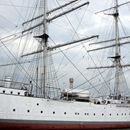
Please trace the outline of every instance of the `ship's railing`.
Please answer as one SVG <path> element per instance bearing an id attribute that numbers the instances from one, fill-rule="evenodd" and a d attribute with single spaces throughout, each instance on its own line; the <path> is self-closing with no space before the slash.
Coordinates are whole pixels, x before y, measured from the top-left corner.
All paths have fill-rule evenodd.
<path id="1" fill-rule="evenodd" d="M 17 82 L 13 81 L 9 80 L 11 81 L 7 80 L 0 80 L 0 86 L 3 87 L 9 88 L 20 89 L 27 89 L 27 86 L 29 86 L 29 84 L 21 82 Z"/>

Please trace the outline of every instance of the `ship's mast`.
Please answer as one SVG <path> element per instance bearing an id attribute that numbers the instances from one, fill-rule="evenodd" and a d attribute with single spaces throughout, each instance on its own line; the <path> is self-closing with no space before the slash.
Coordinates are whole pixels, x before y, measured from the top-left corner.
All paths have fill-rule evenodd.
<path id="1" fill-rule="evenodd" d="M 115 49 L 115 55 L 114 60 L 116 68 L 115 66 L 116 70 L 115 77 L 115 84 L 114 95 L 117 100 L 118 98 L 118 97 L 120 94 L 119 86 L 120 78 L 120 73 L 122 68 L 121 65 L 121 56 L 120 51 L 120 47 L 119 43 L 120 45 L 119 36 L 119 32 L 118 19 L 119 15 L 118 4 L 118 0 L 115 0 L 115 14 L 114 12 L 113 16 L 115 20 L 115 46 L 116 44 Z"/>
<path id="2" fill-rule="evenodd" d="M 85 37 L 81 39 L 77 40 L 76 40 L 62 44 L 58 44 L 54 46 L 49 46 L 48 43 L 48 37 L 49 39 L 48 30 L 48 23 L 50 23 L 52 21 L 57 19 L 62 16 L 72 12 L 76 10 L 85 6 L 85 5 L 89 5 L 89 2 L 87 1 L 77 5 L 72 8 L 62 12 L 56 15 L 50 16 L 51 14 L 56 12 L 57 11 L 73 4 L 74 3 L 78 2 L 81 0 L 77 0 L 69 1 L 69 2 L 62 5 L 49 11 L 47 9 L 47 0 L 41 0 L 42 3 L 43 1 L 43 5 L 44 9 L 43 14 L 42 14 L 31 19 L 23 23 L 23 26 L 28 24 L 34 22 L 34 21 L 42 18 L 43 20 L 43 21 L 30 27 L 25 29 L 22 33 L 25 33 L 34 30 L 34 29 L 42 26 L 43 28 L 43 30 L 42 35 L 36 36 L 33 37 L 37 39 L 41 39 L 40 42 L 40 49 L 39 49 L 36 51 L 22 55 L 21 57 L 32 55 L 36 54 L 41 53 L 43 57 L 42 60 L 42 65 L 40 69 L 41 74 L 39 74 L 41 76 L 40 80 L 41 86 L 41 95 L 43 98 L 47 98 L 48 97 L 47 92 L 47 85 L 48 81 L 47 80 L 49 76 L 48 72 L 47 71 L 48 65 L 47 67 L 48 57 L 48 52 L 51 51 L 55 50 L 55 49 L 70 45 L 84 41 L 90 40 L 96 38 L 98 38 L 98 35 L 94 35 L 89 37 Z M 38 69 L 37 71 L 37 81 L 38 83 Z M 37 84 L 36 85 L 37 87 Z"/>
<path id="3" fill-rule="evenodd" d="M 42 79 L 43 77 L 41 84 L 42 82 L 42 87 L 41 85 L 43 93 L 43 97 L 46 98 L 46 73 L 47 69 L 46 71 L 47 67 L 47 63 L 46 65 L 47 59 L 47 54 L 48 42 L 48 38 L 47 29 L 48 31 L 47 22 L 47 0 L 44 0 L 44 13 L 43 28 L 42 42 L 43 50 L 43 68 Z"/>
<path id="4" fill-rule="evenodd" d="M 119 22 L 118 24 L 119 20 L 119 7 L 123 6 L 129 3 L 130 3 L 130 2 L 126 2 L 121 4 L 118 3 L 118 0 L 114 0 L 114 6 L 107 9 L 106 9 L 96 12 L 96 14 L 98 13 L 105 12 L 111 10 L 115 9 L 114 10 L 114 12 L 109 14 L 106 13 L 107 15 L 112 16 L 114 17 L 115 23 L 115 38 L 106 40 L 104 41 L 100 41 L 93 43 L 90 44 L 90 45 L 106 43 L 113 42 L 114 40 L 114 44 L 112 44 L 108 46 L 101 47 L 89 50 L 87 51 L 90 52 L 97 51 L 99 50 L 115 47 L 115 55 L 111 57 L 108 57 L 114 59 L 114 65 L 108 66 L 103 66 L 89 67 L 86 69 L 104 69 L 115 68 L 115 76 L 114 89 L 114 93 L 113 98 L 116 99 L 120 99 L 121 96 L 123 96 L 122 93 L 120 85 L 121 85 L 121 80 L 122 80 L 124 76 L 122 68 L 123 69 L 125 67 L 130 67 L 130 64 L 123 64 L 122 66 L 121 61 L 121 53 L 120 46 L 122 46 L 130 43 L 126 41 L 124 42 L 119 42 L 122 40 L 128 39 L 130 36 L 120 37 L 119 36 Z M 106 81 L 105 82 L 106 84 Z"/>

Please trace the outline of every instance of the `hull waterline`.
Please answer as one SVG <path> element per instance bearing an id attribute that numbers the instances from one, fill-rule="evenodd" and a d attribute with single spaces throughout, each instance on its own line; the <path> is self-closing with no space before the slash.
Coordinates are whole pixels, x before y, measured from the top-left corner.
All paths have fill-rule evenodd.
<path id="1" fill-rule="evenodd" d="M 28 123 L 0 123 L 0 130 L 16 130 L 14 129 L 19 130 L 71 130 L 69 129 L 74 130 L 92 130 L 96 129 L 94 130 L 99 129 L 97 130 L 101 129 L 99 130 L 104 129 L 116 129 L 121 128 L 119 129 L 123 128 L 121 129 L 126 128 L 130 128 L 130 124 L 128 123 L 99 123 L 101 124 L 97 123 L 81 124 L 38 124 L 32 123 L 34 124 Z"/>

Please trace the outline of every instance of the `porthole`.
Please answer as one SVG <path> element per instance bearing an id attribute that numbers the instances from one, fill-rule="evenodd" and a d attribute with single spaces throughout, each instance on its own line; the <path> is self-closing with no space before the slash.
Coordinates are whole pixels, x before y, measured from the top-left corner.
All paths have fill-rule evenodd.
<path id="1" fill-rule="evenodd" d="M 84 115 L 87 115 L 85 112 Z"/>
<path id="2" fill-rule="evenodd" d="M 80 114 L 76 112 L 75 115 L 79 115 Z"/>
<path id="3" fill-rule="evenodd" d="M 64 112 L 64 116 L 65 115 L 68 113 Z"/>
<path id="4" fill-rule="evenodd" d="M 103 112 L 102 115 L 103 116 L 104 116 Z"/>
<path id="5" fill-rule="evenodd" d="M 110 116 L 112 115 L 110 114 L 109 114 Z"/>
<path id="6" fill-rule="evenodd" d="M 20 95 L 20 92 L 18 92 L 18 95 Z"/>
<path id="7" fill-rule="evenodd" d="M 5 90 L 3 90 L 3 93 L 5 93 Z"/>
<path id="8" fill-rule="evenodd" d="M 122 115 L 123 117 L 123 112 Z"/>
<path id="9" fill-rule="evenodd" d="M 55 114 L 55 112 L 52 113 Z"/>
<path id="10" fill-rule="evenodd" d="M 14 112 L 17 110 L 13 109 Z"/>
<path id="11" fill-rule="evenodd" d="M 117 112 L 117 117 L 119 115 Z"/>
<path id="12" fill-rule="evenodd" d="M 43 111 L 40 112 L 43 113 Z"/>
<path id="13" fill-rule="evenodd" d="M 13 91 L 11 91 L 10 94 L 13 94 Z"/>
<path id="14" fill-rule="evenodd" d="M 93 115 L 95 116 L 97 114 L 94 113 Z"/>
<path id="15" fill-rule="evenodd" d="M 39 106 L 39 103 L 37 103 L 37 106 Z"/>
<path id="16" fill-rule="evenodd" d="M 30 111 L 31 110 L 27 110 L 28 114 Z"/>
<path id="17" fill-rule="evenodd" d="M 89 113 L 86 114 L 89 115 Z"/>

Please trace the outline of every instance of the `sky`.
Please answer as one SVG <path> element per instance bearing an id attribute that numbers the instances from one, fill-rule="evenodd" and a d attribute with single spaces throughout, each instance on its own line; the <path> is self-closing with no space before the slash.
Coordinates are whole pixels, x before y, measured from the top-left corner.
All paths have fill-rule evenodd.
<path id="1" fill-rule="evenodd" d="M 90 87 L 94 87 L 93 92 L 97 91 L 97 87 L 95 90 L 95 86 L 96 86 L 104 81 L 108 75 L 113 75 L 107 70 L 101 70 L 97 71 L 93 70 L 88 70 L 85 68 L 97 65 L 97 66 L 106 65 L 106 64 L 111 65 L 112 61 L 106 57 L 113 56 L 114 49 L 110 49 L 96 52 L 92 53 L 87 53 L 87 50 L 98 47 L 103 45 L 99 45 L 89 46 L 89 43 L 104 40 L 110 39 L 114 37 L 114 21 L 112 16 L 105 15 L 112 13 L 112 11 L 108 11 L 104 13 L 95 13 L 97 12 L 113 6 L 113 0 L 90 0 L 90 5 L 86 6 L 64 16 L 53 21 L 49 23 L 48 28 L 48 33 L 50 38 L 49 43 L 50 46 L 54 46 L 56 44 L 61 44 L 82 38 L 87 37 L 94 35 L 99 35 L 99 38 L 92 41 L 76 44 L 77 46 L 73 45 L 68 47 L 61 48 L 63 52 L 58 49 L 52 52 L 54 60 L 53 60 L 58 77 L 59 75 L 59 80 L 60 86 L 68 88 L 69 84 L 69 78 L 74 78 L 74 86 L 78 87 L 79 86 L 84 87 L 87 89 Z M 14 34 L 18 32 L 21 32 L 23 28 L 27 28 L 22 26 L 22 23 L 29 19 L 38 15 L 38 10 L 35 3 L 41 0 L 0 0 L 0 37 L 2 38 L 9 35 Z M 24 37 L 20 42 L 20 38 L 14 41 L 3 41 L 9 46 L 8 50 L 5 46 L 0 47 L 2 60 L 2 64 L 13 62 L 17 62 L 17 56 L 24 54 L 31 50 L 31 52 L 36 50 L 36 46 L 39 45 L 35 39 L 27 40 L 28 37 Z M 120 23 L 119 21 L 120 29 L 120 36 L 126 36 L 130 35 L 130 4 L 120 7 Z M 130 64 L 129 55 L 130 53 L 128 44 L 121 49 L 122 55 L 122 62 Z M 63 4 L 69 0 L 48 0 L 48 11 Z M 81 3 L 86 2 L 86 0 L 79 0 L 81 1 L 62 10 L 56 12 L 49 15 L 50 18 L 62 12 L 78 5 Z M 130 86 L 130 81 L 128 80 L 129 74 L 129 68 L 125 70 L 125 75 L 128 83 Z M 119 0 L 119 4 L 124 3 L 130 0 Z M 7 67 L 2 74 L 5 76 L 8 71 Z M 12 56 L 10 56 L 10 50 L 16 58 L 16 59 Z M 12 74 L 16 68 L 12 68 L 11 74 Z M 35 21 L 37 22 L 31 23 L 34 25 L 40 21 Z M 91 80 L 95 77 L 97 77 L 96 80 Z M 37 9 L 35 13 L 34 11 L 35 7 Z M 102 76 L 101 74 L 102 73 L 106 76 Z M 84 82 L 89 81 L 88 84 Z M 103 84 L 99 86 L 102 88 Z M 43 8 L 40 9 L 41 13 Z M 32 26 L 31 24 L 26 27 Z M 108 73 L 103 73 L 104 72 L 108 71 Z M 108 43 L 109 46 L 112 43 Z M 107 45 L 106 43 L 102 46 Z M 35 36 L 37 33 L 35 31 Z M 26 47 L 28 49 L 23 49 Z M 30 35 L 33 37 L 33 34 Z M 20 69 L 20 71 L 24 71 Z"/>

